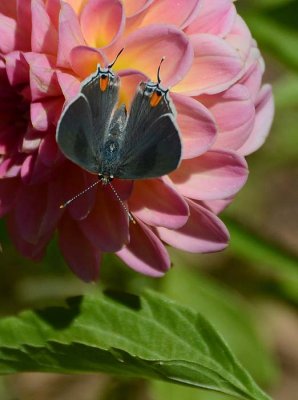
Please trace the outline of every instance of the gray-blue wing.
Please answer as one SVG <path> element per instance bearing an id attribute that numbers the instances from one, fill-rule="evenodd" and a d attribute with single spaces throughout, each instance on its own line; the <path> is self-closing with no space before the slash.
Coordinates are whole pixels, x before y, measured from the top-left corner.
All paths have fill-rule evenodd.
<path id="1" fill-rule="evenodd" d="M 153 124 L 137 135 L 137 140 L 133 141 L 134 150 L 128 149 L 127 153 L 125 147 L 122 149 L 121 160 L 121 164 L 117 173 L 116 177 L 123 179 L 141 179 L 158 177 L 169 173 L 178 167 L 181 157 L 182 146 L 179 131 L 172 114 L 163 114 L 153 122 Z"/>
<path id="2" fill-rule="evenodd" d="M 98 173 L 98 163 L 93 146 L 94 132 L 92 121 L 92 114 L 87 100 L 84 95 L 80 94 L 77 98 L 66 107 L 63 112 L 58 123 L 56 135 L 57 142 L 61 150 L 66 157 L 84 169 L 94 173 Z"/>
<path id="3" fill-rule="evenodd" d="M 99 69 L 97 73 L 84 82 L 81 88 L 81 93 L 83 93 L 87 99 L 91 110 L 92 118 L 92 122 L 95 134 L 93 138 L 93 144 L 92 144 L 98 158 L 100 158 L 100 149 L 101 149 L 108 131 L 111 120 L 112 114 L 118 102 L 119 90 L 119 76 L 110 73 L 108 84 L 105 90 L 100 90 L 100 81 L 102 74 Z"/>

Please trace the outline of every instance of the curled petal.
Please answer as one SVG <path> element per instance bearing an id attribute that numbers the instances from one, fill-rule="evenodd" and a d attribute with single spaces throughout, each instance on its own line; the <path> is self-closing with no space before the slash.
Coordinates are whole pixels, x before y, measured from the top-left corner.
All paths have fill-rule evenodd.
<path id="1" fill-rule="evenodd" d="M 80 20 L 83 35 L 87 44 L 94 47 L 103 47 L 112 44 L 120 35 L 124 27 L 125 18 L 123 8 L 122 2 L 118 0 L 90 0 L 83 9 Z"/>
<path id="2" fill-rule="evenodd" d="M 33 52 L 50 54 L 55 55 L 57 53 L 58 35 L 56 28 L 53 26 L 49 16 L 46 10 L 45 3 L 41 0 L 31 0 L 32 20 L 32 27 L 31 46 Z"/>
<path id="3" fill-rule="evenodd" d="M 128 216 L 109 186 L 102 186 L 101 183 L 98 185 L 96 201 L 92 210 L 85 219 L 80 222 L 80 226 L 85 235 L 95 248 L 96 247 L 105 252 L 112 252 L 120 250 L 123 246 L 123 245 L 129 241 L 128 222 Z"/>
<path id="4" fill-rule="evenodd" d="M 136 224 L 130 224 L 130 242 L 124 248 L 117 252 L 117 255 L 127 264 L 133 269 L 143 274 L 155 277 L 161 277 L 170 267 L 170 258 L 165 248 L 157 236 L 143 223 L 139 220 L 137 220 Z"/>
<path id="5" fill-rule="evenodd" d="M 187 26 L 185 30 L 187 34 L 206 33 L 212 34 L 218 36 L 223 37 L 230 31 L 232 27 L 237 14 L 236 9 L 231 0 L 206 0 L 204 4 L 197 17 Z"/>
<path id="6" fill-rule="evenodd" d="M 152 4 L 153 0 L 123 0 L 124 7 L 126 16 L 127 18 L 132 17 L 140 13 L 146 9 Z"/>
<path id="7" fill-rule="evenodd" d="M 183 160 L 179 168 L 169 175 L 180 192 L 185 196 L 193 199 L 202 200 L 210 200 L 226 198 L 231 196 L 239 191 L 246 181 L 248 173 L 247 166 L 245 159 L 232 152 L 212 150 L 199 157 L 187 160 Z"/>
<path id="8" fill-rule="evenodd" d="M 72 270 L 77 275 L 83 280 L 87 282 L 96 280 L 98 278 L 100 259 L 101 261 L 101 252 L 97 247 L 93 247 L 89 240 L 84 235 L 80 229 L 77 222 L 65 215 L 59 226 L 59 244 L 64 257 Z"/>
<path id="9" fill-rule="evenodd" d="M 258 49 L 254 47 L 250 50 L 250 55 L 247 61 L 246 70 L 243 76 L 239 81 L 242 85 L 246 86 L 250 93 L 253 100 L 255 102 L 261 87 L 262 77 L 264 70 L 264 62 L 262 58 Z"/>
<path id="10" fill-rule="evenodd" d="M 161 180 L 157 179 L 149 179 L 151 180 L 136 181 L 134 185 L 134 189 L 131 197 L 129 201 L 129 207 L 133 214 L 147 224 L 155 226 L 161 226 L 173 229 L 180 227 L 186 223 L 188 216 L 188 207 L 186 202 L 183 198 L 172 186 Z"/>
<path id="11" fill-rule="evenodd" d="M 189 69 L 192 63 L 193 57 L 193 50 L 186 35 L 172 25 L 152 25 L 142 28 L 131 34 L 121 43 L 125 50 L 115 65 L 116 69 L 133 69 L 141 71 L 152 79 L 156 80 L 157 69 L 162 57 L 166 58 L 161 69 L 161 78 L 163 86 L 168 87 L 173 85 L 181 79 Z M 120 44 L 117 43 L 117 49 L 113 49 L 113 54 L 110 54 L 110 59 L 113 59 L 115 54 L 119 50 Z"/>
<path id="12" fill-rule="evenodd" d="M 167 243 L 177 248 L 191 252 L 196 252 L 203 253 L 220 251 L 227 246 L 229 238 L 229 234 L 225 226 L 218 217 L 200 205 L 192 201 L 189 201 L 190 215 L 186 224 L 178 230 L 171 230 L 164 228 L 156 228 L 161 239 Z"/>
<path id="13" fill-rule="evenodd" d="M 251 34 L 246 24 L 238 14 L 235 19 L 234 24 L 230 32 L 226 35 L 225 39 L 238 53 L 244 61 L 248 58 L 252 44 L 252 39 Z"/>
<path id="14" fill-rule="evenodd" d="M 255 107 L 249 91 L 244 85 L 236 84 L 229 89 L 219 94 L 210 96 L 206 95 L 201 96 L 197 99 L 202 102 L 212 113 L 215 118 L 218 129 L 218 134 L 214 146 L 215 148 L 230 149 L 236 150 L 246 141 L 253 127 L 255 119 Z"/>
<path id="15" fill-rule="evenodd" d="M 84 79 L 92 73 L 96 71 L 98 63 L 102 66 L 106 64 L 105 56 L 101 51 L 87 46 L 78 46 L 71 50 L 70 57 L 70 61 L 72 69 L 80 78 Z"/>
<path id="16" fill-rule="evenodd" d="M 203 202 L 204 206 L 205 206 L 215 214 L 217 215 L 223 211 L 234 199 L 233 195 L 232 197 L 226 199 L 220 200 L 208 200 Z"/>
<path id="17" fill-rule="evenodd" d="M 70 67 L 70 60 L 69 56 L 72 49 L 77 46 L 85 45 L 85 43 L 81 30 L 78 18 L 73 10 L 70 5 L 64 2 L 61 2 L 61 9 L 59 17 L 59 36 L 58 45 L 57 66 L 62 67 Z"/>
<path id="18" fill-rule="evenodd" d="M 205 93 L 212 94 L 220 92 L 226 89 L 236 81 L 245 64 L 239 56 L 238 52 L 223 39 L 213 35 L 205 34 L 197 34 L 190 37 L 194 50 L 194 60 L 190 70 L 182 81 L 173 89 L 178 92 L 193 96 Z"/>
<path id="19" fill-rule="evenodd" d="M 272 124 L 274 113 L 274 103 L 272 94 L 272 90 L 270 85 L 264 85 L 261 90 L 257 98 L 256 103 L 256 113 L 255 124 L 253 129 L 249 137 L 242 147 L 239 149 L 239 153 L 243 155 L 247 155 L 257 150 L 264 142 L 269 132 L 270 128 Z"/>
<path id="20" fill-rule="evenodd" d="M 141 72 L 129 69 L 127 70 L 128 69 L 119 71 L 119 75 L 121 78 L 120 96 L 119 101 L 120 104 L 125 104 L 129 112 L 131 104 L 131 103 L 136 93 L 137 88 L 141 81 L 146 82 L 149 80 L 147 76 L 142 73 Z"/>
<path id="21" fill-rule="evenodd" d="M 208 109 L 198 101 L 190 97 L 174 93 L 172 93 L 171 96 L 177 110 L 177 122 L 182 135 L 183 143 L 183 152 L 182 159 L 197 157 L 207 151 L 215 141 L 217 130 L 214 118 Z"/>
<path id="22" fill-rule="evenodd" d="M 153 4 L 146 8 L 138 25 L 142 27 L 148 25 L 155 23 L 166 24 L 171 24 L 181 28 L 189 24 L 190 21 L 195 18 L 201 8 L 202 0 L 190 0 L 186 2 L 174 2 L 171 0 L 160 0 L 153 3 Z"/>

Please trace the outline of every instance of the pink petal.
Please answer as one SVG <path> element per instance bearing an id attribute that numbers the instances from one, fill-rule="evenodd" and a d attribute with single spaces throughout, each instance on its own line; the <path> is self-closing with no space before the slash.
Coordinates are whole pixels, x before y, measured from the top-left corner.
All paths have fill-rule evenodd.
<path id="1" fill-rule="evenodd" d="M 157 228 L 159 235 L 162 240 L 176 248 L 196 253 L 204 253 L 220 251 L 227 246 L 229 238 L 229 234 L 225 226 L 219 218 L 205 208 L 189 200 L 190 216 L 187 223 L 181 228 L 177 230 L 171 230 L 164 228 Z"/>
<path id="2" fill-rule="evenodd" d="M 88 0 L 66 0 L 67 3 L 71 5 L 71 6 L 75 12 L 75 13 L 79 15 L 84 7 Z"/>
<path id="3" fill-rule="evenodd" d="M 244 61 L 248 58 L 252 44 L 252 39 L 251 34 L 247 26 L 241 17 L 238 14 L 235 19 L 234 24 L 231 30 L 225 37 L 226 41 L 235 49 Z"/>
<path id="4" fill-rule="evenodd" d="M 0 52 L 5 54 L 14 51 L 16 46 L 16 32 L 17 26 L 16 21 L 12 18 L 10 18 L 2 14 L 0 14 L 0 38 L 1 36 L 0 45 Z"/>
<path id="5" fill-rule="evenodd" d="M 61 5 L 60 0 L 47 0 L 46 5 L 46 9 L 47 13 L 49 16 L 54 27 L 58 28 L 59 20 L 59 14 Z"/>
<path id="6" fill-rule="evenodd" d="M 169 255 L 159 239 L 145 224 L 138 220 L 137 220 L 136 224 L 130 224 L 130 243 L 117 253 L 120 258 L 133 269 L 143 274 L 155 277 L 161 277 L 170 267 L 170 262 Z"/>
<path id="7" fill-rule="evenodd" d="M 223 211 L 227 206 L 231 204 L 231 203 L 234 199 L 233 195 L 232 197 L 226 199 L 220 200 L 210 200 L 204 201 L 204 206 L 205 206 L 211 211 L 215 214 L 217 215 Z"/>
<path id="8" fill-rule="evenodd" d="M 121 47 L 126 48 L 115 65 L 116 69 L 133 69 L 141 71 L 152 79 L 156 81 L 157 69 L 162 57 L 166 57 L 161 69 L 161 78 L 163 86 L 168 87 L 173 85 L 183 77 L 189 69 L 192 63 L 193 57 L 193 50 L 186 35 L 172 25 L 152 25 L 142 28 L 131 34 L 114 48 L 112 53 L 109 53 L 109 59 L 113 59 Z"/>
<path id="9" fill-rule="evenodd" d="M 43 54 L 33 53 L 26 53 L 25 57 L 30 67 L 30 85 L 32 96 L 32 101 L 42 99 L 45 97 L 54 96 L 61 96 L 61 91 L 56 74 L 55 67 L 55 58 L 52 56 L 48 56 Z"/>
<path id="10" fill-rule="evenodd" d="M 41 0 L 31 0 L 32 18 L 32 27 L 31 46 L 33 52 L 37 52 L 49 54 L 56 55 L 57 51 L 58 41 L 58 35 L 57 31 L 53 25 L 48 14 L 47 13 L 45 3 Z"/>
<path id="11" fill-rule="evenodd" d="M 25 0 L 17 0 L 17 33 L 16 37 L 17 45 L 17 50 L 30 51 L 31 49 L 31 36 L 32 20 L 32 16 L 31 1 Z"/>
<path id="12" fill-rule="evenodd" d="M 125 104 L 127 108 L 128 112 L 130 109 L 131 103 L 136 93 L 137 88 L 141 81 L 147 82 L 149 80 L 147 76 L 143 74 L 138 71 L 132 70 L 126 70 L 128 69 L 119 71 L 119 76 L 121 77 L 120 96 L 119 100 L 119 104 Z"/>
<path id="13" fill-rule="evenodd" d="M 136 15 L 140 13 L 146 9 L 152 4 L 153 0 L 123 0 L 124 7 L 126 16 L 128 18 Z"/>
<path id="14" fill-rule="evenodd" d="M 190 23 L 185 30 L 187 34 L 203 33 L 207 33 L 222 37 L 224 37 L 231 29 L 235 19 L 236 15 L 236 11 L 235 7 L 230 0 L 209 0 L 205 1 L 201 10 L 195 20 Z"/>
<path id="15" fill-rule="evenodd" d="M 57 77 L 60 87 L 65 98 L 67 103 L 73 99 L 78 93 L 80 89 L 81 83 L 77 78 L 70 74 L 59 71 L 57 71 Z"/>
<path id="16" fill-rule="evenodd" d="M 152 24 L 158 23 L 163 24 L 170 24 L 182 28 L 188 24 L 198 13 L 201 6 L 202 2 L 201 0 L 189 0 L 186 2 L 174 2 L 171 0 L 159 0 L 147 7 L 142 19 L 139 24 L 140 27 L 146 26 Z"/>
<path id="17" fill-rule="evenodd" d="M 7 76 L 11 85 L 13 86 L 15 85 L 27 83 L 29 79 L 29 69 L 28 64 L 22 53 L 18 51 L 14 51 L 6 55 L 5 59 L 6 61 L 6 66 Z"/>
<path id="18" fill-rule="evenodd" d="M 70 60 L 69 56 L 72 49 L 77 46 L 81 45 L 85 45 L 85 43 L 77 16 L 71 7 L 67 3 L 63 2 L 61 4 L 61 9 L 59 19 L 59 36 L 58 47 L 57 66 L 62 67 L 70 67 Z"/>
<path id="19" fill-rule="evenodd" d="M 91 48 L 87 46 L 78 46 L 73 49 L 70 53 L 70 61 L 72 69 L 77 75 L 83 79 L 90 75 L 90 74 L 95 72 L 98 64 L 103 65 L 106 63 L 105 58 L 102 52 L 96 49 Z"/>
<path id="20" fill-rule="evenodd" d="M 169 175 L 176 187 L 184 196 L 199 200 L 209 200 L 226 198 L 231 196 L 238 192 L 245 182 L 248 174 L 247 165 L 244 158 L 232 152 L 216 150 L 212 150 L 199 157 L 187 160 L 183 160 L 179 168 Z"/>
<path id="21" fill-rule="evenodd" d="M 218 135 L 214 145 L 215 148 L 230 149 L 237 150 L 246 141 L 253 127 L 255 119 L 255 108 L 248 89 L 244 85 L 236 84 L 229 89 L 219 94 L 210 96 L 206 95 L 201 96 L 197 99 L 202 102 L 211 112 L 215 118 L 218 129 Z"/>
<path id="22" fill-rule="evenodd" d="M 6 179 L 0 180 L 0 216 L 1 218 L 12 209 L 15 205 L 20 187 L 20 180 L 16 178 L 12 178 L 10 179 Z"/>
<path id="23" fill-rule="evenodd" d="M 118 251 L 129 240 L 128 223 L 128 216 L 109 186 L 104 187 L 99 183 L 95 204 L 92 210 L 86 218 L 80 222 L 80 226 L 85 235 L 95 248 L 96 247 L 105 252 L 111 252 Z"/>
<path id="24" fill-rule="evenodd" d="M 174 93 L 170 93 L 177 110 L 177 122 L 182 135 L 183 143 L 183 159 L 188 158 L 192 158 L 200 155 L 207 151 L 215 141 L 217 130 L 214 118 L 208 109 L 198 101 L 190 97 Z"/>
<path id="25" fill-rule="evenodd" d="M 250 55 L 247 61 L 246 70 L 243 76 L 239 82 L 247 87 L 252 97 L 253 101 L 256 101 L 257 96 L 261 87 L 262 78 L 264 71 L 264 62 L 262 58 L 258 49 L 254 47 L 250 51 Z"/>
<path id="26" fill-rule="evenodd" d="M 94 47 L 104 47 L 114 42 L 121 34 L 124 27 L 125 19 L 122 3 L 118 0 L 90 0 L 83 9 L 80 20 L 83 35 L 87 44 Z"/>
<path id="27" fill-rule="evenodd" d="M 33 127 L 38 130 L 43 131 L 47 131 L 52 124 L 55 125 L 57 124 L 62 108 L 64 102 L 62 97 L 58 98 L 48 99 L 43 101 L 31 103 L 30 110 L 30 114 Z"/>
<path id="28" fill-rule="evenodd" d="M 172 186 L 159 179 L 147 179 L 149 180 L 135 181 L 133 193 L 129 201 L 129 207 L 135 216 L 147 224 L 155 226 L 161 226 L 174 229 L 180 227 L 186 223 L 188 216 L 188 208 L 187 204 L 181 195 L 179 195 Z"/>
<path id="29" fill-rule="evenodd" d="M 205 93 L 212 94 L 220 92 L 226 89 L 239 78 L 238 77 L 244 66 L 244 63 L 239 56 L 238 52 L 224 40 L 215 36 L 207 34 L 198 34 L 190 36 L 194 51 L 195 57 L 191 69 L 183 80 L 173 89 L 178 92 L 193 96 Z"/>
<path id="30" fill-rule="evenodd" d="M 264 85 L 259 93 L 256 103 L 256 113 L 255 124 L 253 130 L 250 135 L 248 139 L 244 144 L 239 150 L 238 152 L 243 155 L 247 155 L 257 150 L 264 142 L 268 134 L 272 124 L 274 113 L 274 103 L 272 94 L 272 90 L 270 85 Z"/>
<path id="31" fill-rule="evenodd" d="M 91 244 L 85 237 L 81 231 L 77 223 L 70 218 L 65 216 L 59 226 L 59 244 L 64 257 L 73 272 L 86 282 L 95 280 L 98 278 L 100 259 L 101 261 L 101 254 L 99 250 L 91 245 Z"/>

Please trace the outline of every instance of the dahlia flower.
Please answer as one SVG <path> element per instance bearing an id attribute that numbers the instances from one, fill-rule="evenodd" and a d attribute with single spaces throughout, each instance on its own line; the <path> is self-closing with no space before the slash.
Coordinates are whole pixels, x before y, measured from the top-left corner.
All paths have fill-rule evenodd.
<path id="1" fill-rule="evenodd" d="M 0 216 L 6 216 L 8 229 L 15 246 L 23 255 L 36 260 L 42 258 L 49 241 L 57 230 L 61 250 L 71 269 L 81 278 L 87 281 L 97 279 L 102 253 L 114 252 L 130 267 L 144 274 L 161 277 L 171 266 L 165 243 L 190 252 L 215 252 L 227 247 L 229 233 L 217 214 L 227 206 L 246 181 L 248 172 L 245 156 L 259 148 L 266 138 L 273 118 L 273 103 L 270 85 L 261 85 L 264 63 L 256 44 L 242 18 L 238 15 L 232 0 L 189 0 L 185 1 L 153 0 L 2 0 L 0 6 Z M 79 91 L 81 81 L 96 70 L 97 64 L 104 66 L 110 63 L 122 47 L 126 48 L 113 68 L 121 79 L 120 101 L 128 106 L 140 81 L 155 80 L 157 68 L 162 57 L 166 57 L 160 72 L 163 86 L 168 87 L 177 111 L 177 122 L 182 135 L 183 147 L 182 161 L 178 169 L 166 176 L 155 179 L 132 181 L 114 180 L 115 189 L 126 203 L 138 224 L 131 224 L 114 194 L 109 188 L 99 185 L 64 209 L 59 209 L 59 205 L 95 181 L 94 177 L 63 157 L 55 140 L 55 131 L 63 105 L 71 100 Z"/>

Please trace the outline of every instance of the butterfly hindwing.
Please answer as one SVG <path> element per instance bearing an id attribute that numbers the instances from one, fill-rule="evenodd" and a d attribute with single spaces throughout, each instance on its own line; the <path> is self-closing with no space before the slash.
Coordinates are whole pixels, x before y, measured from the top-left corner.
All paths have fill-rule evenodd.
<path id="1" fill-rule="evenodd" d="M 83 168 L 93 173 L 98 173 L 98 168 L 97 161 L 93 146 L 94 132 L 92 121 L 92 115 L 88 101 L 84 95 L 81 94 L 65 108 L 58 123 L 56 138 L 60 148 L 66 157 Z"/>
<path id="2" fill-rule="evenodd" d="M 181 156 L 181 141 L 178 128 L 177 127 L 173 115 L 168 113 L 160 115 L 149 127 L 145 127 L 142 133 L 139 132 L 136 139 L 134 139 L 134 152 L 123 152 L 122 157 L 122 162 L 119 168 L 119 172 L 117 177 L 124 179 L 139 179 L 159 177 L 168 173 L 176 169 L 179 164 Z"/>

